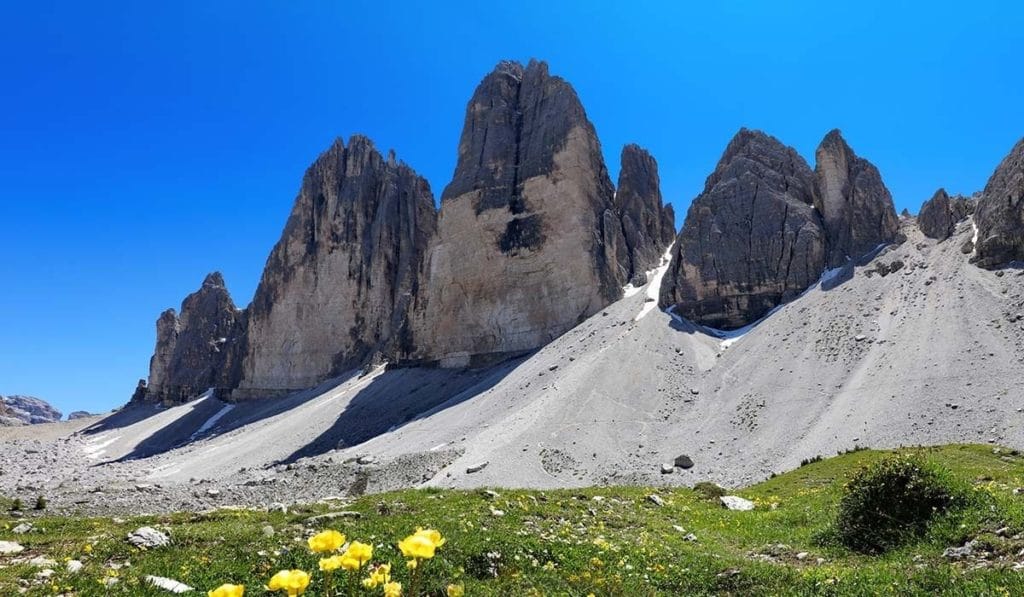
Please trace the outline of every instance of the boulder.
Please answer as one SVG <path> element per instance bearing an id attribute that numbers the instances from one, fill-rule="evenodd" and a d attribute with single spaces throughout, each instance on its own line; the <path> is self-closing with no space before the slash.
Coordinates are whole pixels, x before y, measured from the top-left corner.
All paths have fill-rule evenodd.
<path id="1" fill-rule="evenodd" d="M 515 62 L 502 62 L 479 84 L 468 105 L 453 178 L 442 193 L 438 230 L 427 257 L 427 287 L 421 298 L 426 301 L 414 330 L 418 358 L 454 368 L 485 363 L 541 347 L 621 296 L 624 280 L 605 245 L 621 225 L 614 211 L 614 193 L 597 136 L 573 88 L 561 78 L 549 75 L 547 63 L 534 61 L 525 66 Z"/>
<path id="2" fill-rule="evenodd" d="M 674 466 L 680 468 L 685 469 L 689 469 L 694 466 L 694 462 L 689 456 L 685 455 L 679 455 L 674 460 Z"/>
<path id="3" fill-rule="evenodd" d="M 0 541 L 0 555 L 11 555 L 21 553 L 25 548 L 21 545 L 15 542 L 5 541 Z"/>
<path id="4" fill-rule="evenodd" d="M 137 547 L 146 548 L 154 548 L 166 546 L 171 542 L 169 536 L 151 527 L 141 527 L 128 534 L 127 538 L 128 542 Z"/>
<path id="5" fill-rule="evenodd" d="M 68 420 L 75 420 L 84 418 L 88 418 L 94 416 L 93 414 L 87 411 L 73 411 L 67 416 Z"/>
<path id="6" fill-rule="evenodd" d="M 977 228 L 977 238 L 974 261 L 978 266 L 986 268 L 998 268 L 1015 261 L 1024 261 L 1024 139 L 1021 139 L 1003 160 L 988 181 L 976 207 L 974 222 Z"/>
<path id="7" fill-rule="evenodd" d="M 707 179 L 704 190 L 691 204 L 673 250 L 671 263 L 663 279 L 660 294 L 660 305 L 698 323 L 715 328 L 736 329 L 757 320 L 774 307 L 797 296 L 819 278 L 825 266 L 827 245 L 824 227 L 815 209 L 815 175 L 796 151 L 763 132 L 741 129 L 730 142 L 714 171 Z"/>
<path id="8" fill-rule="evenodd" d="M 843 138 L 839 129 L 834 129 L 826 135 L 817 149 L 815 170 L 818 191 L 815 197 L 815 205 L 823 221 L 828 241 L 828 267 L 840 267 L 849 260 L 855 260 L 873 251 L 880 245 L 900 242 L 899 221 L 889 192 L 883 183 L 878 169 L 868 161 L 856 155 Z"/>
<path id="9" fill-rule="evenodd" d="M 737 496 L 726 495 L 719 498 L 721 503 L 727 510 L 744 511 L 754 510 L 755 506 L 753 502 Z"/>
<path id="10" fill-rule="evenodd" d="M 975 202 L 971 199 L 962 196 L 950 197 L 945 190 L 940 188 L 931 198 L 923 204 L 916 221 L 919 228 L 925 236 L 935 239 L 941 242 L 952 235 L 958 222 L 963 220 L 974 212 Z"/>
<path id="11" fill-rule="evenodd" d="M 247 318 L 246 346 L 238 388 L 231 396 L 236 399 L 268 397 L 311 386 L 361 364 L 377 352 L 393 359 L 411 350 L 412 338 L 408 322 L 412 305 L 419 293 L 422 260 L 437 223 L 433 197 L 428 182 L 391 153 L 385 159 L 366 136 L 351 136 L 347 145 L 340 138 L 308 168 L 282 235 L 269 256 Z"/>

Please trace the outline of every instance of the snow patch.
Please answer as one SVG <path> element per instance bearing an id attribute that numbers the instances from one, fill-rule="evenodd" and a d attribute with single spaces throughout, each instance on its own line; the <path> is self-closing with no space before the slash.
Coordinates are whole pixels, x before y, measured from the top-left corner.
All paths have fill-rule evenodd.
<path id="1" fill-rule="evenodd" d="M 633 321 L 639 321 L 657 307 L 660 293 L 661 283 L 671 261 L 672 250 L 674 246 L 674 242 L 667 249 L 661 259 L 661 264 L 656 268 L 647 272 L 648 282 L 646 286 L 646 290 L 647 299 Z"/>
<path id="2" fill-rule="evenodd" d="M 194 439 L 208 431 L 221 419 L 235 408 L 235 404 L 225 404 L 218 412 L 213 415 L 202 424 L 199 429 L 190 436 L 190 440 Z"/>
<path id="3" fill-rule="evenodd" d="M 107 435 L 100 435 L 86 442 L 86 443 L 82 448 L 87 458 L 96 460 L 101 457 L 105 451 L 104 450 L 122 437 L 119 435 L 106 440 Z"/>

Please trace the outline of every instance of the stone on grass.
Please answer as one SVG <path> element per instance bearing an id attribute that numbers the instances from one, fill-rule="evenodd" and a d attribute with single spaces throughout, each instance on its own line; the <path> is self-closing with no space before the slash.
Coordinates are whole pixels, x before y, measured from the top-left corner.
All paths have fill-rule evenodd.
<path id="1" fill-rule="evenodd" d="M 753 502 L 737 496 L 721 496 L 720 500 L 723 506 L 729 510 L 742 511 L 754 510 L 755 506 Z"/>
<path id="2" fill-rule="evenodd" d="M 144 578 L 149 584 L 172 593 L 181 594 L 194 591 L 195 590 L 191 587 L 173 579 L 162 577 L 148 575 Z"/>
<path id="3" fill-rule="evenodd" d="M 16 554 L 24 551 L 24 547 L 19 544 L 15 542 L 5 541 L 0 541 L 0 555 L 7 555 Z"/>
<path id="4" fill-rule="evenodd" d="M 153 548 L 167 546 L 170 542 L 170 538 L 165 534 L 150 527 L 142 527 L 129 534 L 127 540 L 137 547 L 148 548 Z"/>

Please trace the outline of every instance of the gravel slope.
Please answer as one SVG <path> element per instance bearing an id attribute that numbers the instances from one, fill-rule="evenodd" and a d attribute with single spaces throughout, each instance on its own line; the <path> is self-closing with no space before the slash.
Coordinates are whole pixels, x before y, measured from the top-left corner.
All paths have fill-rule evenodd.
<path id="1" fill-rule="evenodd" d="M 1024 270 L 992 272 L 973 267 L 959 248 L 974 233 L 968 220 L 943 244 L 925 239 L 911 221 L 904 224 L 907 243 L 884 249 L 870 263 L 836 272 L 744 334 L 723 340 L 650 306 L 659 279 L 599 313 L 533 355 L 482 371 L 399 369 L 337 379 L 278 402 L 240 404 L 231 409 L 209 397 L 172 409 L 124 412 L 99 421 L 47 426 L 31 438 L 18 429 L 1 429 L 0 492 L 28 496 L 44 491 L 57 506 L 88 511 L 151 510 L 211 507 L 228 503 L 293 502 L 411 485 L 561 487 L 607 483 L 688 484 L 708 478 L 726 485 L 744 484 L 798 465 L 803 458 L 853 447 L 988 441 L 1024 449 Z M 662 475 L 660 466 L 683 453 L 694 458 L 694 468 Z M 903 267 L 882 276 L 895 261 Z"/>

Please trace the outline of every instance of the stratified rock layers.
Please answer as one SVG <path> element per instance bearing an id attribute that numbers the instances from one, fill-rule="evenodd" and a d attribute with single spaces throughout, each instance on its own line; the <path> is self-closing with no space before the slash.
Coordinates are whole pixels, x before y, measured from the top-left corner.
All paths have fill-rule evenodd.
<path id="1" fill-rule="evenodd" d="M 609 259 L 605 246 L 605 227 L 621 226 L 614 214 L 613 192 L 595 132 L 571 86 L 560 78 L 550 76 L 545 63 L 532 61 L 526 67 L 506 61 L 480 83 L 468 105 L 454 178 L 442 195 L 437 237 L 429 247 L 427 286 L 416 328 L 417 356 L 451 366 L 464 365 L 540 347 L 620 296 L 624 276 Z"/>
<path id="2" fill-rule="evenodd" d="M 437 222 L 429 184 L 404 163 L 397 163 L 392 154 L 386 161 L 367 138 L 353 135 L 346 147 L 340 139 L 308 169 L 281 239 L 272 250 L 248 314 L 246 348 L 241 368 L 241 381 L 234 398 L 261 397 L 312 386 L 337 373 L 359 365 L 376 352 L 388 356 L 411 349 L 410 306 L 419 289 L 422 259 Z"/>
<path id="3" fill-rule="evenodd" d="M 672 263 L 662 282 L 660 305 L 673 308 L 682 316 L 714 328 L 733 329 L 754 321 L 782 302 L 792 299 L 819 278 L 826 262 L 826 238 L 823 225 L 814 209 L 815 175 L 797 152 L 764 133 L 742 129 L 731 141 L 715 169 L 706 182 L 704 191 L 692 203 L 673 251 Z"/>
<path id="4" fill-rule="evenodd" d="M 1003 160 L 988 181 L 976 208 L 974 222 L 978 229 L 975 262 L 980 267 L 997 268 L 1015 261 L 1024 261 L 1024 139 L 1021 139 Z"/>

